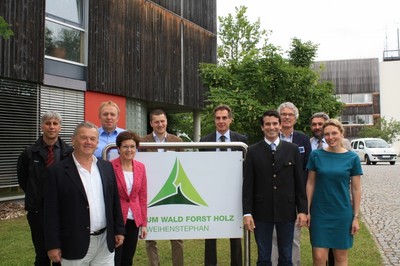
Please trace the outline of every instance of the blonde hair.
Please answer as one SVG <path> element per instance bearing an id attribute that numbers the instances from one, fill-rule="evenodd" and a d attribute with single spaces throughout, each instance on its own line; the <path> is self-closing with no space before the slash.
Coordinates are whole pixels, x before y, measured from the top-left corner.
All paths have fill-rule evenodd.
<path id="1" fill-rule="evenodd" d="M 100 106 L 98 112 L 100 117 L 102 109 L 106 106 L 111 106 L 116 108 L 117 110 L 117 115 L 119 115 L 120 111 L 120 110 L 118 106 L 115 102 L 111 101 L 105 101 L 107 102 L 102 102 Z"/>
<path id="2" fill-rule="evenodd" d="M 343 139 L 344 137 L 344 129 L 343 125 L 339 120 L 335 119 L 329 119 L 325 121 L 323 127 L 323 132 L 327 126 L 333 126 L 339 129 L 340 134 L 341 133 Z M 342 140 L 340 144 L 344 149 L 345 147 Z"/>

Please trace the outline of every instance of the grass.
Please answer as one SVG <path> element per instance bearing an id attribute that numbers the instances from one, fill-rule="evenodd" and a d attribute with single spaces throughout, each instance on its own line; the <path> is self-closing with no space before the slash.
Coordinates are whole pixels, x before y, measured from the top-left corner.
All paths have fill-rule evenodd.
<path id="1" fill-rule="evenodd" d="M 25 216 L 10 220 L 0 221 L 0 265 L 15 266 L 33 265 L 34 251 L 30 235 L 29 227 Z M 358 235 L 355 239 L 353 248 L 349 251 L 349 265 L 360 266 L 373 266 L 382 265 L 382 261 L 374 240 L 362 222 L 361 229 Z M 191 266 L 204 265 L 204 240 L 185 240 L 185 265 Z M 301 254 L 302 265 L 307 266 L 312 264 L 311 248 L 307 229 L 303 229 L 302 235 Z M 218 251 L 218 262 L 220 266 L 230 265 L 230 251 L 228 239 L 220 239 L 217 241 Z M 169 241 L 158 241 L 160 259 L 162 265 L 171 265 L 171 246 Z M 144 241 L 139 241 L 134 260 L 134 265 L 144 266 L 148 265 L 147 255 L 145 249 L 145 245 Z M 257 256 L 257 249 L 254 240 L 254 234 L 251 237 L 251 265 L 255 265 Z"/>

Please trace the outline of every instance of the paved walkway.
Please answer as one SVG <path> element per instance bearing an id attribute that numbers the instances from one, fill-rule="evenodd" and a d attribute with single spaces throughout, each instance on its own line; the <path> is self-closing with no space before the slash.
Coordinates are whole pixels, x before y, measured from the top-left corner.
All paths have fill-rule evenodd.
<path id="1" fill-rule="evenodd" d="M 375 237 L 377 244 L 380 249 L 383 260 L 383 265 L 400 265 L 400 163 L 398 160 L 394 166 L 384 163 L 373 165 L 363 165 L 364 176 L 362 178 L 363 191 L 362 194 L 361 211 L 363 216 L 363 220 L 369 228 L 371 232 Z"/>

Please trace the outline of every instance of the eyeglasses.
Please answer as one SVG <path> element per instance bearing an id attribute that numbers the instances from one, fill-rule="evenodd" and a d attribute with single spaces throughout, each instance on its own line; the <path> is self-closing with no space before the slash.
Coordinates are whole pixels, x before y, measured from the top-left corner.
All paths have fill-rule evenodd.
<path id="1" fill-rule="evenodd" d="M 125 150 L 131 149 L 132 150 L 136 150 L 136 146 L 131 145 L 133 146 L 124 146 L 126 145 L 120 147 L 123 149 L 127 149 Z"/>
<path id="2" fill-rule="evenodd" d="M 292 113 L 281 113 L 280 116 L 283 117 L 293 117 L 296 116 Z"/>

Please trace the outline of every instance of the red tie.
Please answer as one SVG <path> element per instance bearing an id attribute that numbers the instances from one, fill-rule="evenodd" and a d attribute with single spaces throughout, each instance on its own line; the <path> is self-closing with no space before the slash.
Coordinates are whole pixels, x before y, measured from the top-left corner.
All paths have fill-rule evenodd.
<path id="1" fill-rule="evenodd" d="M 52 144 L 51 146 L 47 146 L 48 154 L 46 164 L 47 167 L 50 167 L 53 163 L 54 165 L 54 153 L 53 151 L 54 147 Z"/>

